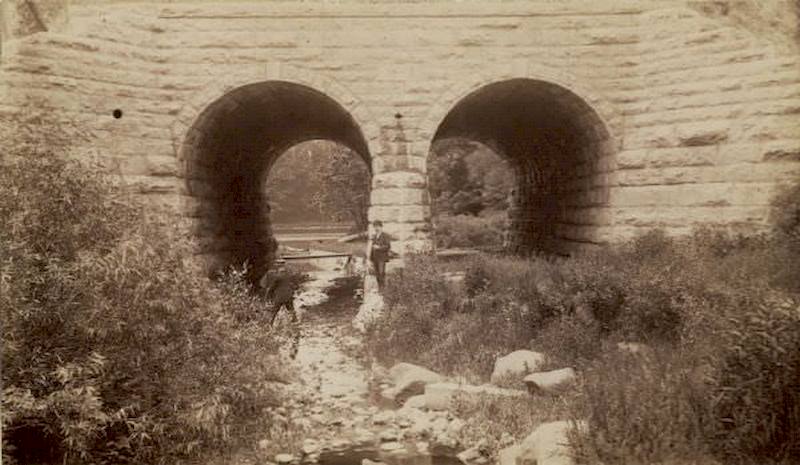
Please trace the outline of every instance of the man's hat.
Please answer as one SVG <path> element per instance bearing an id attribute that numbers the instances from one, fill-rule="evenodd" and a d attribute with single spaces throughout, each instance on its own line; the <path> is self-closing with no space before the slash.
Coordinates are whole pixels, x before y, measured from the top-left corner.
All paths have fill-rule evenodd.
<path id="1" fill-rule="evenodd" d="M 383 225 L 382 221 L 378 220 L 376 220 L 373 222 L 373 226 L 383 226 Z"/>

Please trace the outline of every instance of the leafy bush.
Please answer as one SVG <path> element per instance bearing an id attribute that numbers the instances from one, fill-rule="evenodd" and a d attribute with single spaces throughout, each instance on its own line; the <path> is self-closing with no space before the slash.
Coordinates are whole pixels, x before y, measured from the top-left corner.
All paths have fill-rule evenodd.
<path id="1" fill-rule="evenodd" d="M 453 398 L 452 412 L 456 417 L 465 419 L 465 424 L 459 436 L 460 443 L 478 447 L 493 461 L 490 463 L 497 463 L 496 451 L 523 440 L 540 424 L 563 419 L 569 412 L 564 397 L 538 396 L 540 397 L 529 396 L 518 398 L 495 397 L 489 396 L 479 402 L 458 395 Z M 563 395 L 568 399 L 574 398 L 575 393 L 571 391 Z"/>
<path id="2" fill-rule="evenodd" d="M 589 429 L 573 438 L 573 444 L 588 463 L 599 461 L 615 463 L 647 463 L 655 460 L 688 459 L 712 455 L 726 463 L 797 463 L 800 458 L 800 398 L 797 388 L 800 383 L 800 309 L 796 300 L 766 301 L 753 305 L 740 301 L 713 314 L 714 326 L 706 325 L 701 331 L 703 340 L 688 338 L 680 345 L 657 346 L 648 355 L 636 356 L 607 350 L 584 371 L 583 400 L 576 408 L 576 416 L 588 419 Z"/>
<path id="3" fill-rule="evenodd" d="M 374 355 L 381 361 L 388 361 L 396 359 L 421 362 L 423 355 L 431 350 L 435 342 L 435 332 L 438 325 L 437 317 L 451 313 L 455 303 L 453 291 L 448 287 L 435 263 L 435 257 L 427 255 L 407 256 L 405 267 L 392 274 L 387 280 L 384 295 L 387 307 L 391 308 L 367 336 L 367 343 Z"/>
<path id="4" fill-rule="evenodd" d="M 544 352 L 547 356 L 547 364 L 554 369 L 568 367 L 580 369 L 587 365 L 597 357 L 603 349 L 603 341 L 600 326 L 595 320 L 583 318 L 575 314 L 561 316 L 547 325 L 534 337 L 533 346 L 538 350 Z"/>
<path id="5" fill-rule="evenodd" d="M 501 210 L 507 207 L 507 199 L 515 181 L 513 172 L 505 159 L 486 146 L 459 138 L 449 138 L 438 141 L 434 146 L 428 161 L 429 188 L 433 211 L 439 214 L 446 213 L 454 215 L 475 215 L 488 210 Z"/>
<path id="6" fill-rule="evenodd" d="M 777 233 L 779 234 L 781 239 L 792 245 L 791 247 L 800 248 L 800 179 L 791 184 L 784 187 L 773 200 L 772 205 L 771 220 Z"/>
<path id="7" fill-rule="evenodd" d="M 464 280 L 464 288 L 467 297 L 474 297 L 485 292 L 487 289 L 491 281 L 489 274 L 485 268 L 479 264 L 473 264 L 466 269 Z"/>
<path id="8" fill-rule="evenodd" d="M 388 310 L 368 336 L 368 345 L 382 362 L 409 361 L 419 363 L 441 372 L 462 374 L 479 379 L 488 378 L 496 357 L 529 345 L 532 338 L 548 321 L 574 307 L 572 295 L 563 291 L 564 281 L 556 262 L 544 260 L 529 262 L 523 260 L 480 255 L 466 260 L 462 265 L 467 271 L 463 284 L 447 283 L 443 276 L 446 265 L 437 263 L 434 256 L 410 256 L 404 269 L 388 278 L 384 294 Z"/>
<path id="9" fill-rule="evenodd" d="M 773 199 L 772 219 L 776 244 L 775 252 L 768 263 L 772 265 L 774 271 L 773 278 L 774 283 L 792 292 L 800 293 L 800 179 L 785 188 Z"/>
<path id="10" fill-rule="evenodd" d="M 437 264 L 432 257 L 410 262 L 402 272 L 392 279 L 386 293 L 388 305 L 394 309 L 395 305 L 415 314 L 409 321 L 418 322 L 421 326 L 407 335 L 434 334 L 434 324 L 447 325 L 447 319 L 461 314 L 497 318 L 505 344 L 486 341 L 495 350 L 511 351 L 527 346 L 536 338 L 536 349 L 560 352 L 560 360 L 581 364 L 588 362 L 593 354 L 592 345 L 580 337 L 571 338 L 558 329 L 559 325 L 571 332 L 619 340 L 675 344 L 699 332 L 701 321 L 708 323 L 706 315 L 719 314 L 725 307 L 747 305 L 743 299 L 760 295 L 769 284 L 770 267 L 764 265 L 771 253 L 763 241 L 739 238 L 703 231 L 688 239 L 672 239 L 655 230 L 638 238 L 624 246 L 568 259 L 539 257 L 529 260 L 480 254 L 463 261 L 460 266 L 465 272 L 463 286 L 446 286 L 442 277 L 445 265 Z M 470 334 L 480 346 L 486 338 Z M 459 328 L 450 328 L 463 338 L 468 336 Z M 404 332 L 396 327 L 392 337 L 400 337 Z M 402 327 L 407 323 L 398 319 L 396 326 Z M 430 349 L 412 343 L 422 351 Z M 693 330 L 685 327 L 691 321 Z"/>
<path id="11" fill-rule="evenodd" d="M 62 158 L 54 151 L 67 148 L 37 133 L 57 134 L 59 129 L 34 118 L 40 128 L 24 126 L 18 134 L 32 136 L 25 139 L 8 139 L 8 157 L 0 175 L 0 308 L 3 322 L 3 459 L 68 463 L 150 463 L 230 446 L 264 428 L 264 409 L 278 401 L 276 383 L 284 378 L 274 357 L 279 341 L 265 329 L 262 319 L 240 324 L 234 316 L 238 311 L 255 312 L 261 303 L 247 292 L 241 274 L 234 273 L 217 285 L 210 283 L 191 259 L 195 250 L 180 228 L 143 215 L 138 207 L 95 167 Z"/>
<path id="12" fill-rule="evenodd" d="M 487 216 L 474 216 L 460 215 L 454 216 L 440 215 L 435 222 L 435 238 L 437 247 L 444 248 L 500 248 L 503 244 L 505 221 L 505 212 Z"/>
<path id="13" fill-rule="evenodd" d="M 710 453 L 727 463 L 795 463 L 798 459 L 798 404 L 797 387 L 800 383 L 797 297 L 791 297 L 784 286 L 773 287 L 780 270 L 771 259 L 783 247 L 769 237 L 745 237 L 703 228 L 687 239 L 669 240 L 655 233 L 618 252 L 614 260 L 630 264 L 625 270 L 624 303 L 617 330 L 621 336 L 647 339 L 656 346 L 655 359 L 625 361 L 607 355 L 592 364 L 594 368 L 586 372 L 584 414 L 590 418 L 590 436 L 576 442 L 583 448 L 590 443 L 594 460 L 633 462 L 704 456 Z M 662 398 L 657 406 L 647 399 Z M 651 430 L 641 423 L 657 425 Z M 651 412 L 658 412 L 658 418 L 651 418 Z M 654 374 L 643 376 L 636 370 Z"/>
<path id="14" fill-rule="evenodd" d="M 800 337 L 800 301 L 787 298 L 774 298 L 742 311 L 726 315 L 723 330 L 718 332 L 718 351 L 712 359 L 711 393 L 716 400 L 712 405 L 717 428 L 712 438 L 715 452 L 727 460 L 763 462 L 770 459 L 793 463 L 800 462 Z"/>
<path id="15" fill-rule="evenodd" d="M 583 398 L 573 405 L 575 417 L 585 419 L 589 428 L 573 433 L 570 441 L 581 463 L 679 463 L 683 460 L 689 463 L 708 454 L 706 439 L 713 427 L 709 413 L 709 403 L 701 384 L 693 378 L 682 357 L 671 350 L 663 350 L 645 358 L 617 351 L 607 351 L 584 373 L 582 386 Z"/>
<path id="16" fill-rule="evenodd" d="M 481 380 L 489 376 L 495 357 L 527 346 L 546 353 L 552 368 L 573 366 L 581 370 L 581 398 L 573 403 L 576 417 L 586 418 L 590 427 L 572 438 L 578 454 L 590 463 L 640 463 L 672 461 L 722 460 L 726 463 L 800 463 L 800 337 L 800 257 L 793 243 L 797 223 L 792 208 L 800 189 L 795 189 L 777 199 L 789 220 L 777 219 L 775 233 L 745 236 L 718 229 L 702 228 L 689 237 L 671 238 L 655 230 L 625 244 L 568 259 L 537 257 L 529 260 L 480 254 L 459 263 L 465 279 L 460 285 L 446 284 L 440 274 L 449 267 L 426 256 L 421 266 L 413 260 L 391 280 L 387 293 L 388 312 L 370 336 L 371 344 L 380 346 L 383 359 L 414 361 L 446 373 Z M 616 342 L 646 342 L 653 350 L 635 356 L 618 351 Z M 477 430 L 494 437 L 502 428 Z M 517 419 L 503 416 L 510 425 L 518 425 Z"/>

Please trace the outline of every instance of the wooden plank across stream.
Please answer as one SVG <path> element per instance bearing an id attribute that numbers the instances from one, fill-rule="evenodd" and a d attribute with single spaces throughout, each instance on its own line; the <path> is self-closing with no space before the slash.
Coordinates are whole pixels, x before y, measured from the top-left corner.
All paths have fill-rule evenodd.
<path id="1" fill-rule="evenodd" d="M 351 254 L 343 253 L 328 253 L 324 254 L 318 253 L 313 254 L 293 255 L 284 255 L 279 258 L 285 260 L 299 260 L 306 259 L 329 258 L 342 258 L 351 256 Z"/>

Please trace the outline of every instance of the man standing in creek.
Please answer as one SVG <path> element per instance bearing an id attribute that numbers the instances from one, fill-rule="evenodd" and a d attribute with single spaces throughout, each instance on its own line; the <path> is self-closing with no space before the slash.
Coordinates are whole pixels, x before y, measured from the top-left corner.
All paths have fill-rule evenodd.
<path id="1" fill-rule="evenodd" d="M 374 232 L 369 241 L 368 251 L 369 255 L 368 258 L 371 264 L 371 268 L 376 278 L 379 290 L 382 290 L 384 285 L 386 264 L 389 258 L 390 252 L 390 240 L 387 234 L 382 231 L 382 222 L 378 220 L 373 222 L 373 228 Z"/>

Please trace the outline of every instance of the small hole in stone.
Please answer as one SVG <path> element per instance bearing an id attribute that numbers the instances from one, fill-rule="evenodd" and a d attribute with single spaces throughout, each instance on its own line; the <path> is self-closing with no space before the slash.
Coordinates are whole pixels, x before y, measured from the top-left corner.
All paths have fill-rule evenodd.
<path id="1" fill-rule="evenodd" d="M 121 118 L 123 114 L 122 110 L 118 109 L 114 109 L 116 110 L 113 110 L 112 114 L 115 119 L 117 119 Z"/>
<path id="2" fill-rule="evenodd" d="M 403 116 L 402 114 L 398 112 L 393 116 L 397 119 L 401 119 Z"/>

